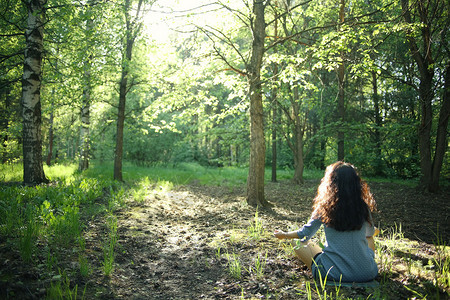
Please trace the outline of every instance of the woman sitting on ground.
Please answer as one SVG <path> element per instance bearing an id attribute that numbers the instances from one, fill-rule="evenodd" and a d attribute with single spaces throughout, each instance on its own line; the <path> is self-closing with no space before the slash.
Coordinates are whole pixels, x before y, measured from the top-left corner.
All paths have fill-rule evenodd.
<path id="1" fill-rule="evenodd" d="M 300 247 L 295 247 L 295 252 L 299 259 L 305 263 L 312 272 L 314 278 L 326 277 L 328 281 L 333 280 L 337 282 L 365 282 L 373 280 L 377 276 L 378 270 L 377 265 L 374 259 L 374 242 L 373 237 L 375 230 L 371 214 L 375 209 L 376 204 L 366 183 L 361 179 L 352 165 L 339 161 L 327 167 L 313 203 L 313 210 L 310 220 L 299 231 L 285 232 L 276 230 L 274 234 L 278 239 L 300 239 Z M 324 249 L 309 241 L 308 240 L 315 234 L 323 223 L 326 240 Z"/>

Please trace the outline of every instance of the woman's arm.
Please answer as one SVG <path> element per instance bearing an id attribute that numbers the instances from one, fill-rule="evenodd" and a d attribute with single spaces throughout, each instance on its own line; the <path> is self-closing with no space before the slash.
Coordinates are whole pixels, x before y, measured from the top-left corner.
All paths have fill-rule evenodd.
<path id="1" fill-rule="evenodd" d="M 297 231 L 286 232 L 278 230 L 275 230 L 274 235 L 276 238 L 281 239 L 295 239 L 299 238 L 297 232 Z"/>
<path id="2" fill-rule="evenodd" d="M 276 237 L 280 239 L 304 239 L 308 240 L 309 239 L 315 234 L 322 224 L 320 220 L 321 219 L 318 219 L 310 218 L 307 224 L 303 225 L 301 229 L 296 231 L 284 232 L 285 231 L 275 230 L 274 235 Z"/>
<path id="3" fill-rule="evenodd" d="M 371 237 L 366 237 L 366 240 L 367 238 L 369 248 L 373 250 L 374 251 L 375 251 L 375 247 L 374 240 L 373 236 L 369 236 Z"/>
<path id="4" fill-rule="evenodd" d="M 369 236 L 365 238 L 367 239 L 369 248 L 373 250 L 374 252 L 375 250 L 374 236 L 377 236 L 379 234 L 380 230 L 378 228 L 374 228 L 374 232 L 373 236 Z"/>

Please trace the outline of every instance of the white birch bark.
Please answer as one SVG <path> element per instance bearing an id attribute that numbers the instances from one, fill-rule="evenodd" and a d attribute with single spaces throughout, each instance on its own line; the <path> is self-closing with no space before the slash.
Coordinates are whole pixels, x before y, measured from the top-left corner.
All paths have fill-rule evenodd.
<path id="1" fill-rule="evenodd" d="M 26 38 L 26 48 L 24 54 L 24 62 L 22 86 L 22 106 L 23 128 L 23 166 L 24 170 L 23 179 L 25 184 L 32 185 L 43 183 L 48 181 L 45 176 L 43 168 L 41 126 L 41 99 L 40 94 L 42 73 L 41 68 L 43 49 L 43 34 L 44 0 L 30 0 L 25 2 L 28 10 L 27 27 L 25 34 Z"/>

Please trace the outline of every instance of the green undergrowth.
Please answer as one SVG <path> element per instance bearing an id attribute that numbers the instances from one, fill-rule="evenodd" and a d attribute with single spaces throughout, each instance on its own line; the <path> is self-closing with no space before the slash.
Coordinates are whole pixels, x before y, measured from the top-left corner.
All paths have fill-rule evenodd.
<path id="1" fill-rule="evenodd" d="M 125 163 L 123 167 L 123 177 L 125 182 L 133 182 L 140 181 L 144 178 L 148 178 L 151 182 L 158 182 L 162 181 L 171 182 L 174 186 L 188 184 L 196 183 L 204 185 L 227 186 L 241 186 L 246 183 L 248 174 L 248 168 L 240 167 L 208 167 L 200 165 L 196 163 L 180 163 L 175 165 L 155 166 L 148 167 L 138 166 L 129 163 Z M 112 178 L 113 174 L 113 167 L 112 163 L 102 162 L 95 161 L 90 169 L 84 173 L 86 176 L 98 178 Z M 323 171 L 319 170 L 304 170 L 304 180 L 319 180 L 323 175 Z M 288 180 L 292 179 L 294 171 L 289 169 L 281 169 L 277 171 L 277 180 Z M 265 172 L 265 179 L 267 183 L 271 180 L 271 172 L 268 167 Z"/>
<path id="2" fill-rule="evenodd" d="M 246 183 L 248 174 L 248 168 L 242 167 L 208 167 L 200 165 L 196 163 L 181 163 L 174 165 L 166 165 L 145 167 L 125 162 L 122 169 L 124 181 L 133 183 L 141 181 L 143 178 L 147 178 L 152 182 L 157 182 L 162 181 L 171 182 L 174 186 L 195 183 L 207 185 L 226 186 L 240 186 Z M 77 165 L 72 163 L 59 163 L 49 167 L 44 164 L 44 172 L 50 181 L 63 179 L 70 180 L 77 171 Z M 87 171 L 83 172 L 83 176 L 97 179 L 110 180 L 113 178 L 113 162 L 92 161 L 91 166 Z M 18 182 L 22 181 L 23 169 L 22 164 L 16 163 L 14 164 L 0 164 L 0 182 Z M 374 177 L 365 179 L 370 182 L 385 183 L 394 183 L 410 187 L 416 187 L 418 180 L 407 180 L 391 178 L 382 178 Z M 312 169 L 305 169 L 303 176 L 304 180 L 320 180 L 324 174 L 324 170 Z M 285 180 L 287 181 L 292 179 L 295 170 L 286 168 L 277 170 L 277 179 L 281 181 Z M 271 181 L 271 169 L 266 167 L 265 176 L 265 182 Z"/>
<path id="3" fill-rule="evenodd" d="M 83 294 L 84 287 L 79 287 L 70 281 L 77 276 L 87 277 L 92 271 L 85 247 L 86 241 L 85 232 L 88 222 L 95 218 L 113 215 L 115 210 L 123 206 L 126 193 L 122 184 L 111 180 L 85 177 L 77 173 L 75 165 L 56 165 L 52 167 L 46 167 L 45 171 L 51 183 L 47 185 L 40 185 L 33 187 L 22 186 L 18 183 L 0 183 L 0 237 L 2 253 L 17 253 L 26 265 L 20 266 L 24 268 L 33 267 L 40 275 L 39 279 L 45 286 L 45 297 L 51 299 L 76 298 Z M 112 232 L 100 241 L 109 247 L 105 247 L 105 262 L 112 263 L 115 236 Z M 16 169 L 11 168 L 4 178 L 8 178 L 13 182 L 20 180 Z M 0 270 L 0 278 L 10 278 L 15 270 L 11 267 Z M 20 298 L 22 295 L 15 295 L 13 291 L 5 291 L 6 295 L 1 292 L 0 297 L 13 298 Z M 105 265 L 105 275 L 109 271 Z M 79 261 L 73 265 L 72 261 Z"/>

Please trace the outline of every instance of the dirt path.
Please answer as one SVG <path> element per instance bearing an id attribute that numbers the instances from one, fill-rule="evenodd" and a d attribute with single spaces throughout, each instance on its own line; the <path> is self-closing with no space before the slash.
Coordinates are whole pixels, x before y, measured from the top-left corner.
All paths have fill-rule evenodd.
<path id="1" fill-rule="evenodd" d="M 213 188 L 193 186 L 151 196 L 143 203 L 131 205 L 118 214 L 119 220 L 119 237 L 116 260 L 116 267 L 110 278 L 105 278 L 100 271 L 93 275 L 94 280 L 88 284 L 89 288 L 88 293 L 92 296 L 105 299 L 121 298 L 132 299 L 166 299 L 239 298 L 243 291 L 262 296 L 270 295 L 284 281 L 290 281 L 292 286 L 284 285 L 286 299 L 297 299 L 294 288 L 297 280 L 302 273 L 307 276 L 306 271 L 293 261 L 284 261 L 278 257 L 278 242 L 273 239 L 268 232 L 258 241 L 249 238 L 247 228 L 254 219 L 255 210 L 246 205 L 242 190 L 231 190 L 227 188 Z M 261 252 L 268 253 L 264 272 L 274 277 L 272 286 L 257 279 L 245 265 L 250 265 Z M 246 280 L 236 280 L 229 275 L 227 254 L 236 254 L 242 262 L 242 275 Z M 99 261 L 99 252 L 95 245 L 96 241 L 88 239 L 88 248 L 96 249 L 92 254 L 92 261 Z M 259 248 L 261 244 L 274 247 L 263 250 Z M 285 226 L 284 222 L 280 221 L 278 226 Z M 264 225 L 273 226 L 276 222 Z"/>
<path id="2" fill-rule="evenodd" d="M 299 290 L 305 290 L 305 282 L 311 279 L 309 271 L 283 250 L 283 246 L 270 235 L 274 228 L 292 229 L 304 223 L 309 218 L 311 201 L 317 186 L 317 182 L 310 182 L 299 188 L 286 183 L 268 184 L 266 188 L 267 198 L 274 206 L 271 210 L 258 212 L 265 233 L 258 239 L 252 239 L 247 228 L 254 222 L 255 210 L 245 204 L 244 190 L 221 187 L 187 186 L 172 191 L 153 194 L 140 204 L 132 203 L 118 214 L 119 222 L 117 254 L 115 270 L 110 277 L 105 277 L 99 270 L 88 284 L 87 295 L 102 299 L 222 299 L 237 299 L 243 296 L 247 298 L 299 299 Z M 424 240 L 436 223 L 448 221 L 448 203 L 440 197 L 424 197 L 423 201 L 427 201 L 427 209 L 413 192 L 406 188 L 401 192 L 396 186 L 379 184 L 372 188 L 378 198 L 380 213 L 377 218 L 381 225 L 389 226 L 397 222 L 404 222 L 405 235 Z M 229 266 L 233 257 L 242 267 L 240 279 L 230 276 Z M 94 249 L 91 261 L 101 261 L 96 239 L 88 240 L 87 248 Z M 261 258 L 264 262 L 263 274 L 257 274 L 256 263 Z M 441 231 L 448 242 L 448 228 L 441 224 Z M 367 296 L 366 291 L 352 291 L 362 296 Z M 436 211 L 442 211 L 442 215 L 436 216 Z"/>

